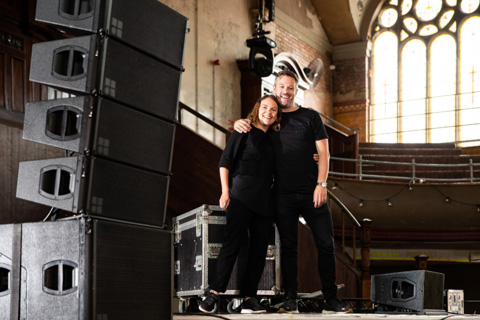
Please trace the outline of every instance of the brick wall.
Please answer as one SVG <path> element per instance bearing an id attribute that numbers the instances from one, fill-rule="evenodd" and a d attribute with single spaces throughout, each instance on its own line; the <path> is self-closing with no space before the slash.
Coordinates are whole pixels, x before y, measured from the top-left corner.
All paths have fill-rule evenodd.
<path id="1" fill-rule="evenodd" d="M 351 129 L 360 128 L 358 132 L 360 143 L 368 140 L 368 129 L 367 125 L 368 117 L 368 110 L 367 59 L 366 57 L 356 57 L 354 58 L 348 58 L 335 61 L 335 69 L 333 72 L 333 118 Z"/>
<path id="2" fill-rule="evenodd" d="M 330 59 L 325 53 L 321 53 L 282 28 L 277 26 L 275 34 L 275 40 L 277 43 L 276 53 L 285 52 L 291 53 L 298 61 L 302 66 L 306 67 L 312 61 L 317 58 L 319 58 L 323 61 L 324 67 L 324 74 L 319 82 L 312 91 L 313 95 L 312 107 L 318 111 L 329 116 L 333 115 L 331 99 L 331 76 L 329 68 L 330 64 L 331 64 Z"/>

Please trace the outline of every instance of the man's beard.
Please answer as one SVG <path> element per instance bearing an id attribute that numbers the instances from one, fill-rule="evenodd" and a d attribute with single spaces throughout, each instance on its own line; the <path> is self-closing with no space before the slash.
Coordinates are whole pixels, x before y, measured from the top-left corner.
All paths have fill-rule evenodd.
<path id="1" fill-rule="evenodd" d="M 286 109 L 290 107 L 292 103 L 290 102 L 291 101 L 287 102 L 287 104 L 283 104 L 281 101 L 283 100 L 279 97 L 277 97 L 279 107 L 282 109 Z"/>
<path id="2" fill-rule="evenodd" d="M 279 101 L 279 105 L 281 109 L 287 109 L 293 105 L 291 102 L 286 103 L 288 104 L 283 104 L 280 102 Z"/>

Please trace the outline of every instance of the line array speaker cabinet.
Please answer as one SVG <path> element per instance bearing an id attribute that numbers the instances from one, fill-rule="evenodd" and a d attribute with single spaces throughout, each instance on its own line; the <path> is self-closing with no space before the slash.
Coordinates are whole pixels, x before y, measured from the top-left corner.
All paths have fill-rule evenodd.
<path id="1" fill-rule="evenodd" d="M 443 310 L 444 280 L 444 274 L 425 270 L 411 271 L 373 275 L 371 278 L 371 300 L 377 304 L 404 309 L 411 310 L 422 313 L 430 313 L 436 310 Z"/>
<path id="2" fill-rule="evenodd" d="M 37 0 L 36 20 L 57 25 L 74 34 L 76 30 L 92 33 L 103 33 L 122 41 L 162 60 L 181 70 L 183 66 L 183 57 L 186 34 L 188 30 L 188 19 L 156 0 L 138 0 L 134 1 L 116 0 L 100 0 L 92 1 L 70 0 Z"/>
<path id="3" fill-rule="evenodd" d="M 94 35 L 39 43 L 33 45 L 32 52 L 32 61 L 30 73 L 30 80 L 73 92 L 88 94 L 97 94 L 117 101 L 139 110 L 173 122 L 177 119 L 178 99 L 181 75 L 182 72 L 129 47 L 111 38 Z"/>
<path id="4" fill-rule="evenodd" d="M 96 216 L 152 225 L 161 226 L 165 225 L 165 215 L 169 181 L 169 176 L 159 174 L 95 157 L 75 156 L 69 157 L 20 162 L 19 169 L 17 191 L 17 197 L 76 213 L 86 213 Z"/>
<path id="5" fill-rule="evenodd" d="M 64 320 L 115 319 L 171 319 L 172 275 L 172 233 L 156 228 L 80 217 L 76 219 L 9 225 L 0 225 L 0 256 L 3 260 L 0 268 L 2 283 L 0 287 L 0 319 L 28 319 L 43 320 L 60 319 Z M 17 278 L 13 275 L 16 271 L 20 275 Z M 14 242 L 19 244 L 10 246 Z"/>
<path id="6" fill-rule="evenodd" d="M 80 153 L 84 153 L 106 158 L 115 161 L 165 174 L 170 173 L 175 128 L 175 124 L 151 116 L 107 99 L 95 98 L 89 95 L 71 98 L 26 103 L 23 138 L 29 140 Z"/>
<path id="7" fill-rule="evenodd" d="M 29 79 L 74 94 L 73 98 L 27 103 L 24 126 L 24 139 L 42 143 L 67 150 L 70 157 L 22 162 L 19 167 L 17 197 L 76 213 L 156 226 L 165 225 L 166 203 L 178 106 L 178 100 L 188 19 L 156 0 L 125 1 L 121 0 L 37 0 L 36 20 L 57 25 L 77 37 L 33 44 Z"/>

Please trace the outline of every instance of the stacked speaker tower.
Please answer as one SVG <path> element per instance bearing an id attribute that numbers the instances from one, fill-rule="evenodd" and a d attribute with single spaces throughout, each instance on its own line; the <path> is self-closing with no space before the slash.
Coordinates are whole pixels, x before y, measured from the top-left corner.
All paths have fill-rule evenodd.
<path id="1" fill-rule="evenodd" d="M 73 213 L 70 217 L 56 221 L 7 225 L 0 226 L 0 318 L 21 319 L 165 319 L 171 315 L 172 279 L 172 236 L 165 228 L 166 207 L 174 136 L 177 117 L 178 99 L 188 19 L 156 0 L 127 1 L 123 0 L 37 0 L 36 20 L 56 25 L 75 37 L 35 44 L 32 49 L 30 80 L 72 93 L 70 98 L 27 103 L 25 114 L 24 139 L 64 149 L 67 157 L 23 162 L 19 166 L 17 197 Z"/>

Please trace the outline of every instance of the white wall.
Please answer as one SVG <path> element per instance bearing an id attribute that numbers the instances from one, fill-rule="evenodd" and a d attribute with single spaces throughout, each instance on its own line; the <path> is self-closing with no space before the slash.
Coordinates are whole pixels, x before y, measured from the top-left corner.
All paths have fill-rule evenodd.
<path id="1" fill-rule="evenodd" d="M 245 40 L 251 36 L 254 27 L 250 17 L 250 7 L 248 1 L 228 0 L 160 0 L 166 5 L 188 18 L 190 31 L 187 37 L 184 62 L 185 71 L 182 76 L 181 89 L 179 98 L 181 102 L 196 110 L 223 127 L 228 128 L 227 120 L 237 120 L 240 116 L 240 73 L 236 63 L 236 59 L 248 59 L 249 48 L 245 46 Z M 224 135 L 215 130 L 210 126 L 184 112 L 182 116 L 183 123 L 203 136 L 221 146 L 224 144 Z M 214 66 L 213 61 L 219 59 L 220 65 Z"/>

